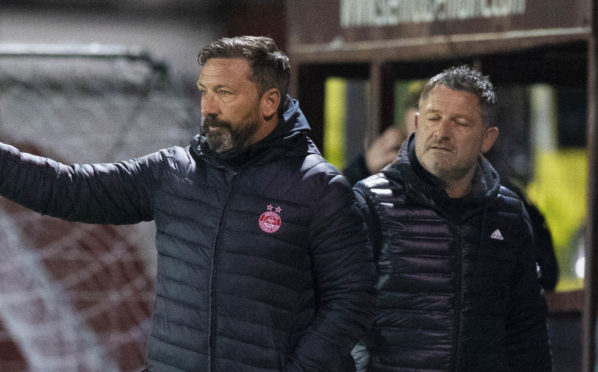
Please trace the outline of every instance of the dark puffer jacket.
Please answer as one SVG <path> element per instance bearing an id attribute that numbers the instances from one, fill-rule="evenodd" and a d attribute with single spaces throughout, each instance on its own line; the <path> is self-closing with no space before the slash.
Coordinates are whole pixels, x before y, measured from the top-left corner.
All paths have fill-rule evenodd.
<path id="1" fill-rule="evenodd" d="M 533 243 L 527 215 L 521 202 L 514 193 L 499 185 L 498 176 L 487 161 L 481 156 L 471 195 L 459 200 L 449 199 L 442 185 L 419 165 L 414 153 L 414 136 L 403 146 L 395 162 L 381 173 L 370 177 L 357 184 L 355 192 L 368 219 L 378 274 L 375 325 L 364 341 L 367 349 L 355 348 L 356 359 L 366 361 L 369 353 L 369 371 L 439 372 L 452 371 L 551 371 L 551 363 L 546 324 L 546 306 L 537 280 L 533 255 Z"/>
<path id="2" fill-rule="evenodd" d="M 0 194 L 42 213 L 82 222 L 122 224 L 155 219 L 157 231 L 158 266 L 153 324 L 148 353 L 149 370 L 159 372 L 202 371 L 235 372 L 300 371 L 346 372 L 355 369 L 349 352 L 362 334 L 371 315 L 373 302 L 374 268 L 369 251 L 366 247 L 367 235 L 349 184 L 337 170 L 323 159 L 305 133 L 309 127 L 296 102 L 288 99 L 286 109 L 276 130 L 241 157 L 224 159 L 209 152 L 199 140 L 187 148 L 174 147 L 140 158 L 119 163 L 69 166 L 23 153 L 7 145 L 0 145 Z"/>

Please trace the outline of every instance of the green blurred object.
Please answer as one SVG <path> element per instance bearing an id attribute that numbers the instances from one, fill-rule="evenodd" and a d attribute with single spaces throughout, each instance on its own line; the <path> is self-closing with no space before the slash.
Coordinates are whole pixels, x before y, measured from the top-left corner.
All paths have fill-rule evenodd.
<path id="1" fill-rule="evenodd" d="M 561 277 L 556 289 L 558 291 L 565 291 L 583 288 L 583 270 L 579 271 L 579 258 L 583 259 L 583 244 L 580 252 L 579 244 L 573 243 L 585 223 L 586 215 L 587 183 L 587 154 L 585 149 L 574 148 L 548 152 L 536 152 L 533 181 L 527 186 L 527 195 L 538 207 L 543 213 L 552 234 Z M 576 273 L 576 265 L 578 265 L 578 269 Z"/>
<path id="2" fill-rule="evenodd" d="M 328 78 L 325 83 L 324 129 L 323 148 L 324 157 L 338 168 L 343 169 L 346 162 L 346 101 L 347 83 L 346 79 L 338 78 Z"/>

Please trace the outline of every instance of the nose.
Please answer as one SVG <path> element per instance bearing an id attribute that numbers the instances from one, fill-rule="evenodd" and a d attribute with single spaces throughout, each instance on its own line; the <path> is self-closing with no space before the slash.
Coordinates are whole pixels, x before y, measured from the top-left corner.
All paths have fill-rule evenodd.
<path id="1" fill-rule="evenodd" d="M 451 120 L 447 119 L 442 119 L 437 124 L 435 129 L 434 134 L 437 139 L 445 139 L 450 137 L 450 133 L 452 122 L 451 124 Z"/>
<path id="2" fill-rule="evenodd" d="M 200 102 L 201 108 L 201 113 L 204 117 L 210 114 L 218 114 L 218 106 L 214 95 L 208 92 L 203 92 L 201 98 Z"/>

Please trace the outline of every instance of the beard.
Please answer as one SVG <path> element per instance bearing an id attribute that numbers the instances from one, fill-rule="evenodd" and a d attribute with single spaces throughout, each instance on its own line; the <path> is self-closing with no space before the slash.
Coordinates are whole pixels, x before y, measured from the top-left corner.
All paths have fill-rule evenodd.
<path id="1" fill-rule="evenodd" d="M 438 161 L 431 166 L 432 169 L 428 171 L 446 183 L 458 181 L 462 179 L 470 172 L 472 167 L 475 167 L 475 163 L 466 165 L 461 164 L 448 166 L 445 164 L 440 164 Z"/>
<path id="2" fill-rule="evenodd" d="M 229 121 L 225 120 L 218 120 L 214 115 L 209 115 L 204 118 L 201 133 L 205 136 L 209 149 L 217 153 L 230 152 L 235 155 L 240 153 L 248 147 L 252 138 L 259 128 L 259 122 L 254 118 L 250 118 L 243 122 L 240 122 L 234 125 Z"/>
<path id="3" fill-rule="evenodd" d="M 455 146 L 446 141 L 442 141 L 431 139 L 418 148 L 417 137 L 416 140 L 416 156 L 419 162 L 423 167 L 427 171 L 442 181 L 446 184 L 455 182 L 461 180 L 471 172 L 471 169 L 476 167 L 477 163 L 477 158 L 470 159 L 465 158 L 457 153 Z M 434 150 L 435 146 L 446 150 L 445 151 L 439 150 Z"/>

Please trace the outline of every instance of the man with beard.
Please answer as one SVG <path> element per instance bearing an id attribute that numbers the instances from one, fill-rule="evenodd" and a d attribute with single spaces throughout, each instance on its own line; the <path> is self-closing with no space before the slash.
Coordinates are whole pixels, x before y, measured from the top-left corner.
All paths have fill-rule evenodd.
<path id="1" fill-rule="evenodd" d="M 494 121 L 495 101 L 494 89 L 487 77 L 465 65 L 448 69 L 430 79 L 423 88 L 413 134 L 404 142 L 395 161 L 379 173 L 357 183 L 355 192 L 367 221 L 378 273 L 375 324 L 363 341 L 353 350 L 360 369 L 371 372 L 394 371 L 522 371 L 551 372 L 551 360 L 546 327 L 546 306 L 536 274 L 534 243 L 526 210 L 517 195 L 501 185 L 498 175 L 482 154 L 492 147 L 499 133 Z"/>
<path id="2" fill-rule="evenodd" d="M 267 371 L 351 371 L 355 367 L 349 351 L 362 335 L 372 312 L 374 268 L 367 245 L 367 235 L 350 186 L 338 170 L 324 160 L 308 136 L 309 126 L 296 101 L 287 96 L 291 64 L 272 39 L 260 36 L 219 39 L 205 47 L 198 56 L 201 72 L 197 84 L 201 92 L 202 132 L 187 148 L 174 147 L 120 163 L 69 166 L 21 152 L 11 146 L 0 144 L 0 194 L 37 211 L 68 220 L 96 223 L 127 224 L 154 219 L 157 229 L 158 267 L 153 325 L 148 348 L 148 371 L 262 372 Z"/>

